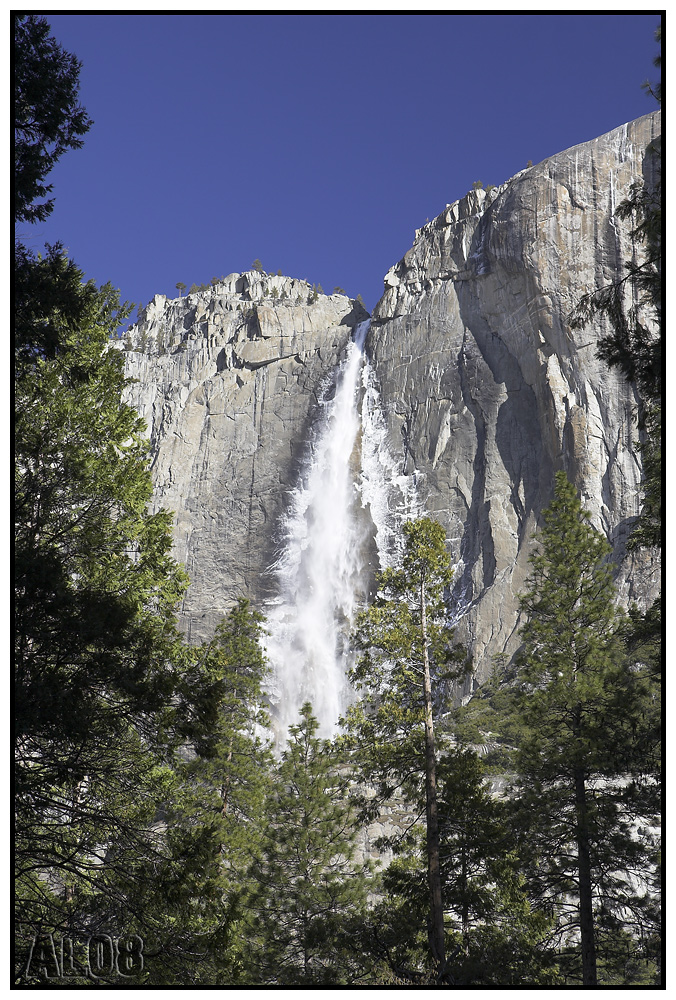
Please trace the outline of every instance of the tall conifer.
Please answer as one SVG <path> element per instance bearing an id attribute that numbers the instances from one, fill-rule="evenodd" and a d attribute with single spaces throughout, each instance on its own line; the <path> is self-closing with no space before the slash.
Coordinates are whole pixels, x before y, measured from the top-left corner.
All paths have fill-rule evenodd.
<path id="1" fill-rule="evenodd" d="M 355 954 L 349 930 L 366 908 L 369 866 L 356 858 L 356 816 L 350 800 L 351 779 L 330 743 L 316 737 L 318 723 L 308 702 L 302 708 L 299 724 L 291 727 L 289 741 L 275 775 L 276 787 L 267 804 L 267 823 L 260 848 L 253 851 L 252 875 L 255 885 L 250 905 L 256 916 L 252 933 L 252 981 L 278 986 L 345 985 L 360 979 L 365 972 L 364 958 Z"/>
<path id="2" fill-rule="evenodd" d="M 597 954 L 603 922 L 611 918 L 631 926 L 646 903 L 646 889 L 650 879 L 650 825 L 644 811 L 650 808 L 651 775 L 646 773 L 651 756 L 644 740 L 653 730 L 647 720 L 654 712 L 646 670 L 626 657 L 622 635 L 627 621 L 616 607 L 609 544 L 591 525 L 571 483 L 561 471 L 557 474 L 554 499 L 543 515 L 543 527 L 537 538 L 539 545 L 521 605 L 526 616 L 520 661 L 519 708 L 526 725 L 517 756 L 519 806 L 524 825 L 524 845 L 531 855 L 527 873 L 540 898 L 558 904 L 571 941 L 578 935 L 582 986 L 598 985 Z"/>
<path id="3" fill-rule="evenodd" d="M 463 668 L 458 663 L 463 651 L 452 648 L 453 631 L 448 626 L 444 592 L 453 578 L 442 525 L 428 517 L 404 525 L 405 549 L 401 568 L 384 570 L 377 578 L 378 593 L 372 605 L 359 616 L 355 638 L 362 655 L 351 676 L 363 700 L 348 711 L 349 742 L 357 751 L 365 777 L 377 787 L 379 800 L 386 799 L 398 785 L 410 801 L 417 803 L 423 796 L 425 816 L 429 904 L 429 947 L 433 963 L 442 979 L 446 973 L 445 945 L 436 772 L 438 751 L 434 720 L 445 700 L 444 680 L 456 677 Z"/>

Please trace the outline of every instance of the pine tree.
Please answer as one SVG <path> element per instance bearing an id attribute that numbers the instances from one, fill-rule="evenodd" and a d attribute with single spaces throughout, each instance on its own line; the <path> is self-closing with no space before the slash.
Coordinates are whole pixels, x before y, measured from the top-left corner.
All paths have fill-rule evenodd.
<path id="1" fill-rule="evenodd" d="M 405 551 L 401 569 L 387 569 L 377 577 L 378 594 L 372 605 L 357 618 L 356 643 L 363 655 L 350 675 L 363 700 L 348 711 L 348 745 L 355 749 L 366 780 L 375 785 L 381 802 L 389 797 L 398 785 L 409 801 L 417 803 L 424 794 L 429 903 L 429 950 L 439 975 L 445 975 L 445 948 L 437 790 L 437 740 L 434 721 L 445 701 L 443 682 L 457 677 L 464 666 L 458 663 L 464 651 L 452 648 L 453 631 L 447 626 L 448 614 L 443 595 L 453 577 L 443 527 L 427 517 L 404 525 Z"/>
<path id="2" fill-rule="evenodd" d="M 56 244 L 37 256 L 17 242 L 14 256 L 15 430 L 15 742 L 16 980 L 22 985 L 44 985 L 39 961 L 52 932 L 74 944 L 67 984 L 92 986 L 86 942 L 95 934 L 121 936 L 132 949 L 125 958 L 139 984 L 149 976 L 136 945 L 145 940 L 156 970 L 176 963 L 184 976 L 207 934 L 224 929 L 220 858 L 221 832 L 216 822 L 162 824 L 168 803 L 178 803 L 186 789 L 182 765 L 188 735 L 195 740 L 209 721 L 209 689 L 176 627 L 176 608 L 186 586 L 186 576 L 171 556 L 171 515 L 150 510 L 152 487 L 143 422 L 121 399 L 125 387 L 124 354 L 109 343 L 131 309 L 109 285 L 97 289 Z M 89 121 L 75 102 L 79 64 L 50 39 L 44 19 L 23 15 L 15 18 L 16 221 L 44 219 L 52 202 L 34 203 L 50 191 L 42 181 L 63 149 L 77 147 Z M 120 984 L 117 968 L 111 965 L 96 982 Z M 30 966 L 36 940 L 38 964 Z"/>
<path id="3" fill-rule="evenodd" d="M 251 975 L 255 982 L 277 986 L 346 985 L 364 976 L 364 964 L 360 955 L 354 956 L 350 930 L 365 911 L 369 866 L 356 860 L 356 819 L 350 800 L 351 779 L 331 744 L 316 737 L 318 723 L 308 702 L 302 707 L 299 724 L 290 728 L 290 738 L 276 773 L 276 787 L 267 804 L 267 824 L 259 851 L 255 852 L 252 873 L 256 883 L 250 905 L 256 916 L 252 931 Z"/>
<path id="4" fill-rule="evenodd" d="M 270 785 L 271 757 L 266 733 L 267 717 L 262 708 L 262 685 L 267 668 L 260 644 L 262 620 L 245 599 L 239 599 L 217 628 L 213 640 L 184 651 L 187 659 L 183 683 L 194 692 L 193 702 L 184 715 L 182 726 L 193 752 L 166 774 L 162 817 L 167 829 L 167 847 L 164 868 L 171 876 L 174 863 L 184 865 L 179 887 L 172 884 L 159 867 L 157 884 L 147 887 L 142 901 L 132 892 L 124 923 L 142 932 L 162 961 L 149 962 L 147 985 L 231 985 L 242 983 L 251 948 L 246 908 L 253 880 L 248 871 L 251 853 L 256 853 L 265 823 L 265 804 Z M 154 927 L 151 922 L 134 920 L 134 910 L 162 915 Z M 172 904 L 171 933 L 167 942 L 166 903 Z"/>
<path id="5" fill-rule="evenodd" d="M 152 486 L 141 419 L 120 400 L 125 383 L 123 353 L 107 345 L 120 315 L 119 297 L 108 287 L 99 290 L 55 247 L 40 259 L 23 252 L 17 258 L 15 477 L 16 542 L 15 547 L 15 780 L 18 956 L 35 933 L 53 930 L 85 938 L 97 926 L 128 933 L 121 916 L 129 913 L 129 896 L 148 899 L 149 878 L 169 896 L 186 892 L 192 863 L 203 875 L 199 895 L 208 896 L 209 866 L 218 856 L 218 844 L 204 828 L 201 840 L 187 838 L 181 846 L 157 835 L 157 819 L 176 780 L 179 752 L 188 737 L 186 719 L 195 733 L 204 721 L 204 680 L 196 673 L 185 683 L 189 654 L 177 629 L 175 611 L 187 579 L 171 556 L 171 517 L 166 511 L 150 512 Z M 140 922 L 149 931 L 167 931 L 169 905 L 147 910 Z M 163 951 L 171 950 L 165 933 Z"/>
<path id="6" fill-rule="evenodd" d="M 80 148 L 83 143 L 82 138 L 93 124 L 78 100 L 79 73 L 81 65 L 73 55 L 65 51 L 50 35 L 47 20 L 35 14 L 13 14 L 14 39 L 13 80 L 14 125 L 14 221 L 43 222 L 53 210 L 53 199 L 36 203 L 51 192 L 53 186 L 45 184 L 45 178 L 65 150 Z"/>
<path id="7" fill-rule="evenodd" d="M 616 609 L 608 542 L 592 528 L 573 487 L 562 472 L 557 474 L 554 499 L 543 515 L 543 523 L 521 607 L 525 614 L 519 683 L 519 708 L 526 727 L 517 756 L 519 813 L 523 824 L 523 845 L 531 852 L 527 872 L 540 903 L 558 904 L 563 925 L 578 934 L 582 985 L 597 986 L 597 947 L 604 917 L 629 925 L 647 903 L 645 888 L 650 882 L 652 780 L 649 748 L 644 741 L 654 730 L 647 721 L 654 713 L 647 670 L 625 657 L 623 638 L 626 620 Z M 641 892 L 632 887 L 633 880 L 644 886 Z"/>
<path id="8" fill-rule="evenodd" d="M 547 945 L 551 925 L 546 916 L 530 907 L 503 804 L 490 793 L 480 760 L 472 750 L 454 748 L 442 755 L 437 766 L 441 869 L 448 957 L 446 978 L 450 986 L 549 984 L 556 980 L 555 957 Z M 381 879 L 386 895 L 373 912 L 366 946 L 387 963 L 391 972 L 411 985 L 421 985 L 426 978 L 425 945 L 427 917 L 426 852 L 424 836 L 385 870 Z"/>
<path id="9" fill-rule="evenodd" d="M 454 914 L 463 950 L 468 954 L 470 947 L 470 931 L 473 924 L 488 919 L 495 907 L 493 898 L 496 884 L 495 871 L 506 852 L 507 835 L 500 818 L 499 806 L 489 793 L 484 781 L 483 768 L 474 751 L 466 749 L 455 749 L 444 755 L 439 767 L 441 831 L 441 862 L 444 886 L 445 910 Z"/>
<path id="10" fill-rule="evenodd" d="M 187 770 L 200 789 L 206 782 L 218 796 L 222 821 L 221 860 L 233 890 L 237 888 L 248 857 L 261 831 L 272 763 L 269 740 L 266 736 L 269 719 L 263 707 L 263 683 L 267 673 L 267 666 L 260 643 L 263 617 L 251 609 L 248 600 L 240 598 L 219 626 L 212 641 L 196 650 L 195 683 L 202 686 L 205 703 L 198 712 L 194 746 L 197 756 Z M 191 727 L 189 722 L 186 728 L 189 736 Z"/>

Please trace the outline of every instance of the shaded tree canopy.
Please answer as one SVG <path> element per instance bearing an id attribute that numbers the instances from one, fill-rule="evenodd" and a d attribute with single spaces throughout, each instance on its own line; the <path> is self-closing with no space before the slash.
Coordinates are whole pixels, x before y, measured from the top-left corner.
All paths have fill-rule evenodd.
<path id="1" fill-rule="evenodd" d="M 45 183 L 45 178 L 62 154 L 68 149 L 80 148 L 83 144 L 82 137 L 90 128 L 92 121 L 78 100 L 79 75 L 81 64 L 73 55 L 65 51 L 50 34 L 50 28 L 45 18 L 35 14 L 15 14 L 14 19 L 14 66 L 13 83 L 15 127 L 14 140 L 14 217 L 17 222 L 44 221 L 52 211 L 54 199 L 48 198 L 53 186 Z"/>

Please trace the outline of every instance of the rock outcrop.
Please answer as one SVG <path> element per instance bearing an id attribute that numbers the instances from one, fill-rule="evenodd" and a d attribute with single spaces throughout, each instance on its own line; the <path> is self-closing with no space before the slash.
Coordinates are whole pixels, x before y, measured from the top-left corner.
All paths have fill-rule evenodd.
<path id="1" fill-rule="evenodd" d="M 171 301 L 156 295 L 126 336 L 126 372 L 135 382 L 128 390 L 127 399 L 146 420 L 150 441 L 156 505 L 175 512 L 174 553 L 190 574 L 191 584 L 182 607 L 182 625 L 193 638 L 211 637 L 214 625 L 238 596 L 247 594 L 260 603 L 268 594 L 273 581 L 265 574 L 274 556 L 274 529 L 282 513 L 284 496 L 295 484 L 310 425 L 316 414 L 316 394 L 323 381 L 330 379 L 356 325 L 368 316 L 363 306 L 343 295 L 321 295 L 304 281 L 253 272 L 231 275 L 207 289 Z"/>
<path id="2" fill-rule="evenodd" d="M 592 523 L 612 541 L 622 599 L 644 605 L 656 595 L 657 569 L 648 554 L 626 557 L 626 541 L 638 513 L 641 470 L 636 450 L 638 398 L 623 378 L 596 357 L 598 339 L 609 332 L 603 320 L 572 331 L 569 317 L 582 295 L 617 280 L 638 250 L 630 240 L 631 224 L 617 219 L 616 208 L 651 168 L 652 156 L 645 150 L 661 131 L 659 111 L 526 169 L 498 188 L 472 191 L 418 231 L 412 249 L 386 274 L 384 295 L 375 309 L 367 349 L 374 367 L 388 429 L 388 447 L 405 472 L 423 473 L 424 506 L 445 523 L 460 561 L 454 597 L 463 614 L 460 631 L 472 649 L 478 679 L 486 676 L 496 654 L 513 652 L 517 645 L 518 603 L 541 510 L 550 501 L 555 470 L 565 469 L 592 515 Z"/>
<path id="3" fill-rule="evenodd" d="M 658 112 L 530 167 L 496 189 L 472 191 L 418 231 L 412 248 L 385 277 L 385 293 L 375 309 L 366 349 L 379 390 L 390 470 L 419 484 L 423 506 L 444 522 L 458 566 L 454 596 L 461 634 L 473 653 L 476 682 L 488 675 L 497 654 L 511 654 L 518 644 L 518 600 L 541 511 L 551 498 L 554 472 L 563 467 L 577 486 L 596 526 L 612 540 L 622 598 L 645 606 L 656 593 L 659 571 L 647 553 L 626 557 L 626 542 L 639 510 L 641 470 L 636 450 L 638 398 L 624 380 L 595 357 L 599 337 L 608 332 L 602 321 L 573 331 L 568 318 L 582 295 L 617 279 L 634 253 L 628 222 L 617 219 L 616 208 L 651 168 L 647 146 L 661 132 Z M 274 578 L 269 575 L 286 495 L 295 485 L 318 406 L 356 325 L 367 316 L 360 304 L 341 295 L 319 296 L 306 282 L 248 271 L 178 300 L 155 296 L 127 337 L 127 373 L 136 380 L 127 397 L 148 422 L 157 503 L 176 512 L 175 556 L 185 564 L 192 581 L 183 608 L 183 623 L 193 638 L 205 637 L 235 597 L 246 593 L 258 603 L 273 595 Z"/>

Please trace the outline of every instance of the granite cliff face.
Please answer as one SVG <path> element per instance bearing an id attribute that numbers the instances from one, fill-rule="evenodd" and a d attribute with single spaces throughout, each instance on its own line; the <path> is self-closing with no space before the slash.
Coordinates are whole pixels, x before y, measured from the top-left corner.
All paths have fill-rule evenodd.
<path id="1" fill-rule="evenodd" d="M 659 112 L 528 168 L 497 189 L 473 191 L 417 232 L 413 248 L 386 274 L 384 295 L 376 307 L 366 345 L 372 387 L 365 409 L 377 403 L 383 468 L 399 482 L 416 483 L 420 504 L 444 522 L 458 566 L 455 596 L 461 634 L 471 647 L 478 682 L 491 671 L 493 655 L 513 652 L 518 644 L 517 592 L 522 588 L 540 511 L 550 500 L 554 472 L 563 467 L 574 481 L 594 522 L 613 543 L 622 597 L 645 605 L 657 591 L 657 569 L 646 554 L 627 559 L 624 545 L 638 511 L 641 473 L 635 450 L 637 398 L 624 381 L 595 358 L 603 324 L 572 332 L 568 317 L 581 295 L 618 277 L 636 249 L 614 210 L 647 168 L 646 147 L 660 132 Z M 230 277 L 206 291 L 173 300 L 156 295 L 127 337 L 127 372 L 135 380 L 128 397 L 148 422 L 157 503 L 176 512 L 175 556 L 185 564 L 192 581 L 183 609 L 184 624 L 193 637 L 210 636 L 213 624 L 238 594 L 248 594 L 258 603 L 274 595 L 274 578 L 267 572 L 278 551 L 280 518 L 308 453 L 312 427 L 322 412 L 317 400 L 330 396 L 332 377 L 357 324 L 367 316 L 361 305 L 340 295 L 316 296 L 306 282 L 250 272 Z M 353 456 L 359 486 L 358 455 Z"/>
<path id="2" fill-rule="evenodd" d="M 517 597 L 528 571 L 528 557 L 540 512 L 551 498 L 554 471 L 565 469 L 592 515 L 592 523 L 612 541 L 622 599 L 644 605 L 656 595 L 657 571 L 648 554 L 626 558 L 625 544 L 638 512 L 641 472 L 635 448 L 638 398 L 624 380 L 596 358 L 597 339 L 609 332 L 602 321 L 573 332 L 568 318 L 582 295 L 616 280 L 638 249 L 632 246 L 628 225 L 616 218 L 615 209 L 651 168 L 645 147 L 661 133 L 659 111 L 528 168 L 497 189 L 472 191 L 416 233 L 413 248 L 385 276 L 386 291 L 374 311 L 368 348 L 379 386 L 390 450 L 406 471 L 423 473 L 424 506 L 445 522 L 461 562 L 456 577 L 455 599 L 465 612 L 459 629 L 472 648 L 479 680 L 490 671 L 492 656 L 517 648 Z"/>
<path id="3" fill-rule="evenodd" d="M 317 417 L 317 395 L 323 383 L 330 379 L 356 325 L 368 316 L 362 305 L 342 295 L 318 296 L 305 281 L 251 272 L 231 275 L 211 288 L 172 301 L 156 295 L 127 335 L 126 373 L 136 381 L 126 396 L 148 423 L 156 504 L 175 512 L 174 553 L 192 578 L 181 614 L 183 625 L 193 638 L 210 637 L 216 622 L 239 595 L 249 595 L 258 602 L 270 595 L 274 583 L 266 573 L 275 555 L 275 529 L 282 514 L 285 494 L 295 485 L 312 421 Z"/>

